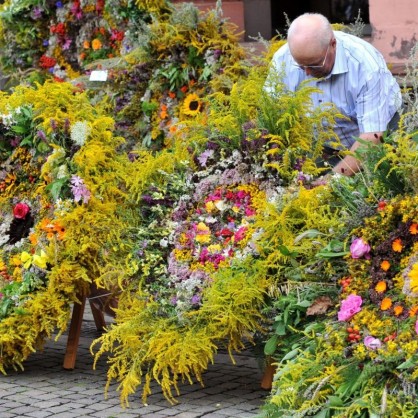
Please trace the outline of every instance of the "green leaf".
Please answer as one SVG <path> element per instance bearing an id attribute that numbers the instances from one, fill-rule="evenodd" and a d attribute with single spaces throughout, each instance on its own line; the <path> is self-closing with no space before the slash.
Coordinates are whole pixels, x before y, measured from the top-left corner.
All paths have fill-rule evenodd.
<path id="1" fill-rule="evenodd" d="M 277 345 L 279 337 L 278 335 L 273 335 L 266 343 L 264 347 L 264 354 L 267 355 L 273 355 L 275 352 L 277 348 Z"/>
<path id="2" fill-rule="evenodd" d="M 287 247 L 283 245 L 279 245 L 279 247 L 278 248 L 281 253 L 286 256 L 293 257 L 297 256 L 299 254 L 296 252 L 291 252 Z"/>
<path id="3" fill-rule="evenodd" d="M 55 181 L 49 184 L 46 188 L 51 194 L 51 195 L 55 200 L 59 198 L 60 196 L 61 191 L 64 185 L 66 185 L 69 179 L 65 177 L 65 178 L 55 180 Z"/>
<path id="4" fill-rule="evenodd" d="M 294 241 L 295 244 L 305 238 L 313 238 L 317 236 L 321 235 L 325 236 L 327 234 L 322 233 L 319 231 L 315 229 L 311 229 L 307 230 L 297 236 Z"/>
<path id="5" fill-rule="evenodd" d="M 396 368 L 401 370 L 410 368 L 416 366 L 416 364 L 418 357 L 416 356 L 412 356 L 412 357 L 402 363 L 398 366 Z"/>
<path id="6" fill-rule="evenodd" d="M 334 407 L 339 407 L 344 405 L 344 404 L 341 398 L 337 396 L 333 396 L 331 395 L 329 396 L 328 397 L 328 402 L 329 406 Z"/>
<path id="7" fill-rule="evenodd" d="M 284 322 L 281 321 L 276 323 L 277 324 L 275 328 L 275 334 L 278 335 L 285 335 L 286 333 L 286 326 Z"/>
<path id="8" fill-rule="evenodd" d="M 298 354 L 299 350 L 300 349 L 296 348 L 287 353 L 281 360 L 281 362 L 292 359 Z"/>

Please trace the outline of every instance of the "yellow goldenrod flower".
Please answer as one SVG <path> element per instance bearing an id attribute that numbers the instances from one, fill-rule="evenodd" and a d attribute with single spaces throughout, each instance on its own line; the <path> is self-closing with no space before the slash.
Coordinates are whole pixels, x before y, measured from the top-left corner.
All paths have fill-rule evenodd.
<path id="1" fill-rule="evenodd" d="M 413 268 L 409 271 L 408 276 L 410 279 L 410 287 L 413 292 L 418 292 L 418 263 L 416 263 L 411 267 Z"/>

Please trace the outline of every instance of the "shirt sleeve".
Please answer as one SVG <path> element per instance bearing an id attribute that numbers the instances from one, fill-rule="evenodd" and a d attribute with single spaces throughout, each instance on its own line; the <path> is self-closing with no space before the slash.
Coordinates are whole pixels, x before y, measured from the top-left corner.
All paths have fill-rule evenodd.
<path id="1" fill-rule="evenodd" d="M 382 132 L 386 130 L 389 122 L 394 114 L 394 108 L 391 104 L 394 100 L 388 100 L 388 95 L 395 93 L 390 88 L 390 80 L 385 70 L 378 70 L 367 75 L 363 86 L 359 93 L 356 104 L 357 120 L 360 133 Z"/>

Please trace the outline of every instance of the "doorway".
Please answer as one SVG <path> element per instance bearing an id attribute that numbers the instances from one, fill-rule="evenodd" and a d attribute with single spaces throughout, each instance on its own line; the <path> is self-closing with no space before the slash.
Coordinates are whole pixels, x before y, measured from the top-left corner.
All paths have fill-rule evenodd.
<path id="1" fill-rule="evenodd" d="M 369 0 L 328 0 L 324 1 L 318 0 L 291 0 L 283 1 L 271 0 L 272 36 L 279 34 L 285 36 L 287 31 L 288 23 L 300 15 L 307 12 L 317 12 L 323 14 L 329 19 L 331 23 L 343 23 L 345 24 L 354 23 L 360 14 L 361 21 L 368 26 L 369 22 Z"/>

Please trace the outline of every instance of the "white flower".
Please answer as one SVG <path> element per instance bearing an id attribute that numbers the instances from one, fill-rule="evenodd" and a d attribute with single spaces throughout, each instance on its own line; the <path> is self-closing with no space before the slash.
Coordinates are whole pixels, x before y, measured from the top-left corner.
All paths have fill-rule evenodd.
<path id="1" fill-rule="evenodd" d="M 76 145 L 83 146 L 89 135 L 91 130 L 87 122 L 85 121 L 79 121 L 74 123 L 71 127 L 71 138 L 72 140 Z"/>
<path id="2" fill-rule="evenodd" d="M 69 173 L 68 174 L 68 169 L 66 165 L 65 164 L 58 166 L 57 176 L 56 174 L 57 179 L 67 178 L 65 177 L 67 177 Z"/>

